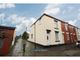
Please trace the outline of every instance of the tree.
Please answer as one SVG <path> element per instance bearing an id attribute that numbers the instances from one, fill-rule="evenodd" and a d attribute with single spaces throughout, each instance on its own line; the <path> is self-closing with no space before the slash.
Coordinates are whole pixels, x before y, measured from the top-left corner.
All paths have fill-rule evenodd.
<path id="1" fill-rule="evenodd" d="M 24 32 L 22 36 L 23 41 L 24 40 L 27 40 L 29 38 L 29 34 L 26 32 Z"/>
<path id="2" fill-rule="evenodd" d="M 22 36 L 23 42 L 23 55 L 24 57 L 25 53 L 26 41 L 28 40 L 29 36 L 30 35 L 26 32 L 24 32 Z"/>

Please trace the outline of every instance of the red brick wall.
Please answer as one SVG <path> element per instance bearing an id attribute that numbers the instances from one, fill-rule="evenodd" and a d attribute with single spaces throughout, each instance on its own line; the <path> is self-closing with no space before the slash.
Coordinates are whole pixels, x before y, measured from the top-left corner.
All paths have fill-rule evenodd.
<path id="1" fill-rule="evenodd" d="M 64 37 L 65 44 L 75 43 L 77 40 L 77 36 L 75 27 L 71 25 L 67 23 L 61 22 L 61 26 L 62 32 L 65 32 L 63 33 Z M 67 30 L 66 31 L 65 24 L 68 24 L 67 26 Z M 68 34 L 66 33 L 69 33 L 69 41 L 67 37 Z"/>
<path id="2" fill-rule="evenodd" d="M 66 31 L 65 24 L 67 23 L 61 22 L 61 27 L 64 37 L 63 35 L 65 43 L 66 44 L 68 44 L 72 41 L 68 40 L 67 35 L 68 32 L 69 34 L 69 29 L 67 24 L 67 29 Z M 70 37 L 69 38 L 70 40 Z"/>
<path id="3" fill-rule="evenodd" d="M 7 55 L 9 51 L 13 38 L 14 30 L 7 29 L 3 29 L 4 33 L 5 32 L 4 36 L 5 35 L 3 46 L 4 47 L 0 48 L 0 53 L 3 55 Z"/>
<path id="4" fill-rule="evenodd" d="M 69 29 L 71 42 L 73 43 L 77 41 L 77 39 L 76 28 L 74 26 L 70 25 L 69 24 Z"/>

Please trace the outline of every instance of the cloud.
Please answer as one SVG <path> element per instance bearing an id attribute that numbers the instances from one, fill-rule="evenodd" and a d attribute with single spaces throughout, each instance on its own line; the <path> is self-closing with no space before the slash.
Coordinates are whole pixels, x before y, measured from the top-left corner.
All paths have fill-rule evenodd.
<path id="1" fill-rule="evenodd" d="M 35 22 L 33 21 L 37 20 L 35 18 L 31 18 L 29 19 L 23 20 L 20 24 L 16 25 L 16 29 L 17 35 L 19 35 L 23 33 L 23 32 L 27 30 L 29 32 L 31 24 Z M 34 19 L 36 20 L 33 20 Z"/>
<path id="2" fill-rule="evenodd" d="M 17 14 L 12 14 L 8 16 L 6 14 L 2 13 L 0 15 L 0 24 L 6 26 L 10 26 L 14 27 L 12 26 L 16 27 L 16 34 L 19 35 L 23 33 L 25 30 L 26 32 L 26 27 L 28 32 L 30 31 L 30 28 L 29 28 L 36 20 L 37 19 L 32 17 L 28 18 L 25 16 L 21 16 Z M 2 19 L 2 23 L 1 21 Z"/>
<path id="3" fill-rule="evenodd" d="M 3 13 L 0 14 L 0 19 L 3 19 L 5 16 L 5 14 Z"/>
<path id="4" fill-rule="evenodd" d="M 16 27 L 16 34 L 19 35 L 23 33 L 25 30 L 26 32 L 26 27 L 27 29 L 28 33 L 30 29 L 29 28 L 33 22 L 34 23 L 36 20 L 36 19 L 32 17 L 28 18 L 25 16 L 20 16 L 16 14 L 13 14 L 9 16 L 8 15 L 7 20 L 9 24 L 7 25 L 11 24 L 9 25 L 15 25 Z"/>
<path id="5" fill-rule="evenodd" d="M 54 7 L 56 7 L 60 4 L 49 4 L 44 8 L 46 9 L 50 9 Z"/>
<path id="6" fill-rule="evenodd" d="M 71 6 L 67 8 L 70 12 L 71 11 L 75 8 L 73 7 L 71 7 Z"/>
<path id="7" fill-rule="evenodd" d="M 0 9 L 10 8 L 14 8 L 15 6 L 15 4 L 7 3 L 0 3 Z"/>
<path id="8" fill-rule="evenodd" d="M 18 25 L 16 25 L 16 34 L 19 35 L 23 33 L 25 31 L 26 31 L 27 26 L 22 23 Z M 27 22 L 26 24 L 28 24 Z"/>
<path id="9" fill-rule="evenodd" d="M 3 21 L 5 17 L 5 15 L 6 14 L 2 13 L 0 15 L 0 24 L 6 25 L 2 23 L 4 22 Z"/>
<path id="10" fill-rule="evenodd" d="M 73 6 L 69 4 L 68 6 L 67 4 L 49 4 L 44 8 L 44 13 L 46 13 L 50 15 L 54 16 L 63 20 L 63 21 L 65 21 L 71 24 L 77 26 L 77 24 L 76 23 L 78 22 L 78 20 L 80 20 L 80 13 L 78 11 L 80 11 L 80 9 L 79 10 L 77 9 L 77 10 L 75 10 L 77 8 L 76 5 Z M 78 15 L 78 17 L 76 17 Z M 77 11 L 78 10 L 78 11 Z M 79 25 L 78 26 L 79 26 Z"/>
<path id="11" fill-rule="evenodd" d="M 74 7 L 69 6 L 71 7 L 68 6 L 67 8 L 65 5 L 66 9 L 62 9 L 64 10 L 60 12 L 63 14 L 65 14 L 69 13 L 70 14 L 71 12 L 71 15 L 73 10 L 74 12 Z"/>
<path id="12" fill-rule="evenodd" d="M 9 21 L 13 24 L 19 24 L 28 18 L 25 18 L 27 17 L 16 15 L 18 14 L 13 14 L 11 15 L 7 18 L 8 20 Z"/>
<path id="13" fill-rule="evenodd" d="M 43 13 L 56 15 L 57 14 L 60 12 L 60 8 L 59 7 L 58 8 L 59 4 L 48 4 L 45 8 Z"/>
<path id="14" fill-rule="evenodd" d="M 77 18 L 79 21 L 80 19 L 80 13 L 78 13 Z"/>
<path id="15" fill-rule="evenodd" d="M 52 8 L 54 9 L 49 9 L 45 10 L 45 12 L 43 13 L 52 14 L 57 15 L 55 14 L 59 13 L 60 9 L 59 11 L 59 8 Z"/>
<path id="16" fill-rule="evenodd" d="M 80 9 L 77 10 L 80 12 Z"/>
<path id="17" fill-rule="evenodd" d="M 74 25 L 76 25 L 77 20 L 69 20 L 68 23 Z"/>

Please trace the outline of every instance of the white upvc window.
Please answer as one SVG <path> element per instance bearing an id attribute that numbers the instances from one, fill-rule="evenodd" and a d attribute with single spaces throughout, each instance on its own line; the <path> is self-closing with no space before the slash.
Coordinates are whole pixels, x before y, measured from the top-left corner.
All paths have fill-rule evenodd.
<path id="1" fill-rule="evenodd" d="M 65 29 L 68 30 L 68 26 L 67 28 L 68 24 L 65 24 Z"/>
<path id="2" fill-rule="evenodd" d="M 57 20 L 53 21 L 55 22 L 55 28 L 58 28 L 58 21 Z"/>
<path id="3" fill-rule="evenodd" d="M 55 42 L 60 42 L 59 37 L 59 32 L 57 31 L 55 31 L 55 38 L 56 38 Z"/>
<path id="4" fill-rule="evenodd" d="M 69 33 L 67 31 L 67 40 L 69 40 Z"/>

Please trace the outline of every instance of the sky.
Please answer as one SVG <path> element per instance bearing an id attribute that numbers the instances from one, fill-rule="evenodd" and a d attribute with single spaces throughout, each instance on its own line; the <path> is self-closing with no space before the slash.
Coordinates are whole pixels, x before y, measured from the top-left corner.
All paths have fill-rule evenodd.
<path id="1" fill-rule="evenodd" d="M 21 34 L 25 31 L 27 30 L 29 33 L 30 29 L 31 24 L 32 24 L 44 13 L 45 13 L 52 16 L 64 21 L 69 23 L 80 28 L 80 17 L 79 19 L 80 15 L 80 4 L 29 4 L 25 3 L 27 4 L 23 4 L 17 3 L 18 4 L 10 3 L 0 3 L 0 25 L 7 26 L 16 27 L 16 35 L 20 35 Z"/>

